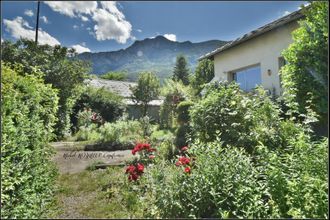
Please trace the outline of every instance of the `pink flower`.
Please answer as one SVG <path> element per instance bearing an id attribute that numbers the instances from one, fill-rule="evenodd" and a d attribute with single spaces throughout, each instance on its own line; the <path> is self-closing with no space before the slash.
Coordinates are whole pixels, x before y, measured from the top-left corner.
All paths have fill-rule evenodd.
<path id="1" fill-rule="evenodd" d="M 189 147 L 185 146 L 181 148 L 181 151 L 187 151 L 189 149 L 187 148 Z"/>
<path id="2" fill-rule="evenodd" d="M 149 155 L 150 160 L 151 159 L 154 159 L 155 157 L 155 155 Z"/>

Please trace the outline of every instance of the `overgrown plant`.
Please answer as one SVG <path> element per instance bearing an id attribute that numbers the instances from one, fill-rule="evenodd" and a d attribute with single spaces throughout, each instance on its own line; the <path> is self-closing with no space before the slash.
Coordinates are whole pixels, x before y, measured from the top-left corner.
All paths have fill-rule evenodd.
<path id="1" fill-rule="evenodd" d="M 54 180 L 56 176 L 56 169 L 53 163 L 50 161 L 53 151 L 48 142 L 54 137 L 53 133 L 56 120 L 56 115 L 58 108 L 58 101 L 57 90 L 52 88 L 52 86 L 44 83 L 43 79 L 36 76 L 42 76 L 41 72 L 34 72 L 26 73 L 22 67 L 14 64 L 11 68 L 7 64 L 2 64 L 1 99 L 1 129 L 2 133 L 1 154 L 1 218 L 6 218 L 10 219 L 19 218 L 39 218 L 52 198 Z"/>

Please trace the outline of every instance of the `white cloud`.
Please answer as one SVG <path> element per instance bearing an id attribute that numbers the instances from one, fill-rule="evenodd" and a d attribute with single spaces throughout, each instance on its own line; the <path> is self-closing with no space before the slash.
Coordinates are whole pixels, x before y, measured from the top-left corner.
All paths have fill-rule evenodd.
<path id="1" fill-rule="evenodd" d="M 98 41 L 115 39 L 119 43 L 125 43 L 131 36 L 132 25 L 126 20 L 124 15 L 116 8 L 116 9 L 113 8 L 111 2 L 103 2 L 102 6 L 106 8 L 98 9 L 94 12 L 92 19 L 97 23 L 94 27 L 95 34 Z"/>
<path id="2" fill-rule="evenodd" d="M 176 35 L 174 34 L 164 34 L 163 36 L 169 40 L 172 41 L 176 41 Z"/>
<path id="3" fill-rule="evenodd" d="M 80 17 L 82 21 L 86 22 L 89 21 L 88 17 L 84 16 L 81 15 Z"/>
<path id="4" fill-rule="evenodd" d="M 32 10 L 26 10 L 25 9 L 24 14 L 30 17 L 32 17 L 34 14 Z"/>
<path id="5" fill-rule="evenodd" d="M 143 31 L 140 29 L 136 29 L 137 32 L 141 33 Z"/>
<path id="6" fill-rule="evenodd" d="M 44 3 L 48 5 L 51 9 L 62 14 L 72 17 L 76 17 L 80 14 L 91 14 L 97 7 L 97 2 L 95 1 L 45 1 Z"/>
<path id="7" fill-rule="evenodd" d="M 73 29 L 76 30 L 80 27 L 77 25 L 73 25 Z"/>
<path id="8" fill-rule="evenodd" d="M 25 38 L 32 40 L 36 39 L 35 38 L 35 30 L 32 30 L 28 23 L 21 17 L 16 17 L 15 19 L 11 20 L 4 19 L 4 21 L 3 21 L 7 31 L 11 34 L 14 38 L 19 39 L 20 37 Z M 39 28 L 38 37 L 38 43 L 43 44 L 48 44 L 52 46 L 56 45 L 60 45 L 60 42 L 55 38 L 50 35 L 46 32 L 40 29 Z"/>
<path id="9" fill-rule="evenodd" d="M 46 16 L 41 16 L 40 19 L 46 24 L 50 23 L 49 22 Z"/>
<path id="10" fill-rule="evenodd" d="M 95 23 L 94 27 L 95 37 L 98 41 L 109 40 L 115 40 L 120 43 L 125 43 L 131 36 L 132 25 L 125 19 L 125 15 L 117 8 L 117 3 L 114 1 L 101 1 L 98 8 L 98 3 L 95 1 L 49 1 L 45 3 L 49 6 L 55 11 L 70 17 L 79 17 L 83 21 L 87 21 L 90 19 L 86 16 L 90 16 Z"/>
<path id="11" fill-rule="evenodd" d="M 74 48 L 78 54 L 85 52 L 91 52 L 91 50 L 89 48 L 82 46 L 78 44 L 77 45 L 73 45 L 72 48 Z"/>

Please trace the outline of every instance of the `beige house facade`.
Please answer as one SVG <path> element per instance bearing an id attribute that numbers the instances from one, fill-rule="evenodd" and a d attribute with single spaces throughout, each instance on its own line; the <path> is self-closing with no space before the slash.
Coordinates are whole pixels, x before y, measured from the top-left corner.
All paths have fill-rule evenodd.
<path id="1" fill-rule="evenodd" d="M 203 56 L 199 59 L 204 59 L 206 58 L 214 60 L 215 76 L 212 81 L 236 81 L 244 91 L 250 91 L 258 85 L 261 85 L 272 94 L 277 95 L 281 95 L 281 82 L 279 73 L 280 68 L 286 63 L 281 54 L 284 49 L 286 49 L 293 42 L 292 37 L 292 32 L 299 27 L 298 20 L 303 17 L 300 10 L 290 14 L 253 31 Z"/>

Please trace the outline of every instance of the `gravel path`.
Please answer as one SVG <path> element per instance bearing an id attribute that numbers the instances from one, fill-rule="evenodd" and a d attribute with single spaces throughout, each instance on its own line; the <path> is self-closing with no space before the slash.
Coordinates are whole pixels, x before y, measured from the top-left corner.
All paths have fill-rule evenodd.
<path id="1" fill-rule="evenodd" d="M 77 173 L 82 171 L 86 169 L 90 165 L 94 162 L 102 162 L 106 164 L 110 164 L 117 165 L 122 164 L 126 161 L 133 158 L 133 155 L 131 154 L 131 150 L 104 151 L 85 151 L 75 147 L 76 143 L 72 142 L 55 142 L 50 144 L 55 148 L 57 154 L 53 157 L 53 161 L 57 164 L 60 173 Z"/>

